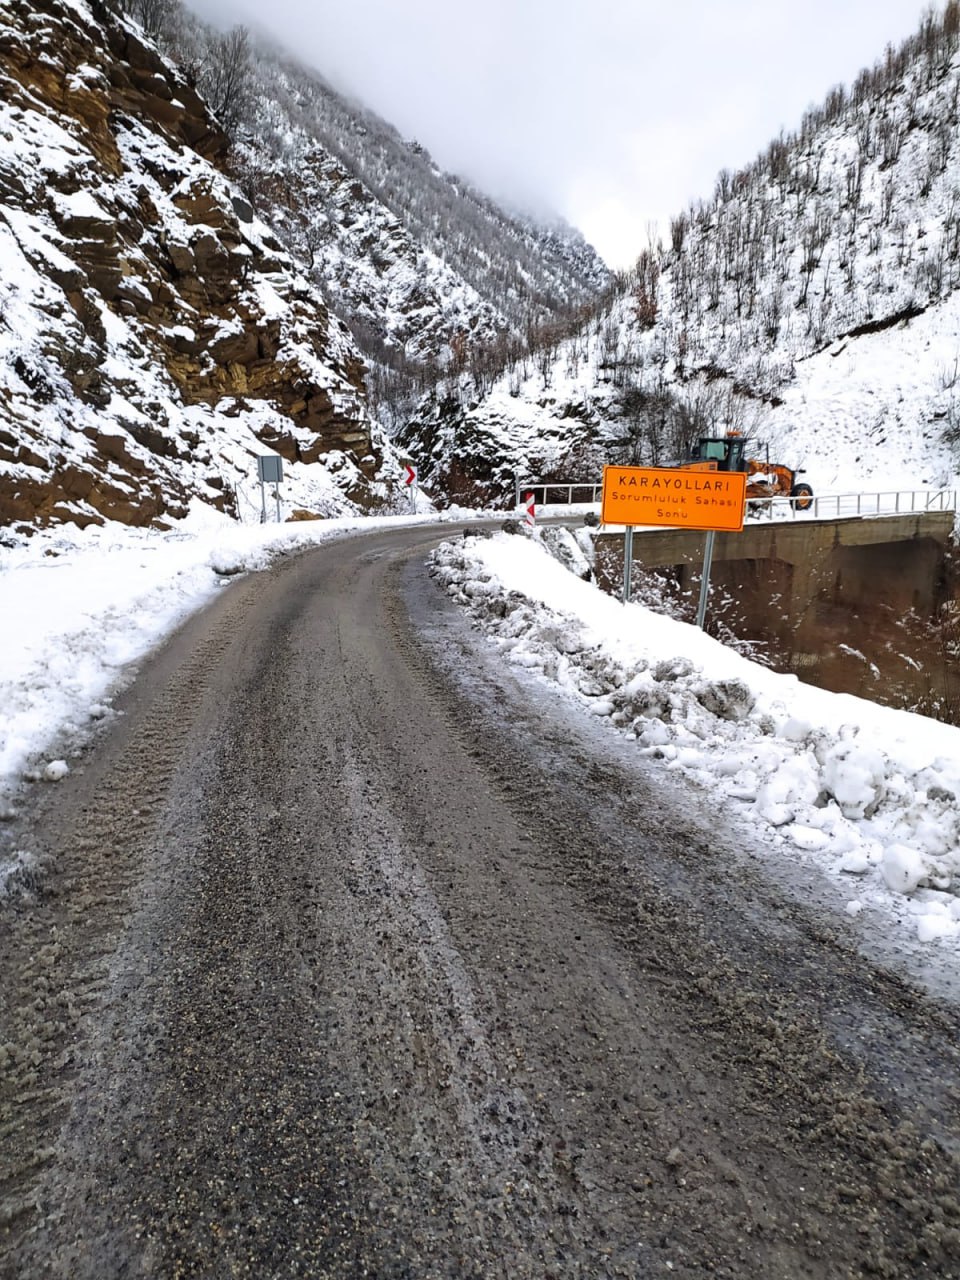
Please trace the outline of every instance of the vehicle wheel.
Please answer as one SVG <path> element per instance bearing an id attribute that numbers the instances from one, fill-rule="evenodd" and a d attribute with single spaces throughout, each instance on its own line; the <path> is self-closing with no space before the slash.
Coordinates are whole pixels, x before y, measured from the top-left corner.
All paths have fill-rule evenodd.
<path id="1" fill-rule="evenodd" d="M 806 510 L 813 504 L 813 491 L 810 485 L 806 483 L 797 483 L 791 489 L 790 494 L 794 507 L 799 510 Z"/>

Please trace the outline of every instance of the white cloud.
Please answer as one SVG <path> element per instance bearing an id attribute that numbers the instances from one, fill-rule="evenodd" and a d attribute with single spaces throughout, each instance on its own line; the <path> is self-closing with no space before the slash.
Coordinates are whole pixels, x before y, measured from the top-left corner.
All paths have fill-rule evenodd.
<path id="1" fill-rule="evenodd" d="M 833 83 L 845 83 L 916 29 L 925 6 L 913 0 L 812 0 L 800 7 L 791 0 L 678 1 L 667 7 L 644 0 L 490 0 L 483 6 L 455 6 L 438 0 L 353 0 L 349 6 L 329 0 L 273 0 L 268 9 L 251 0 L 192 0 L 192 8 L 213 22 L 264 27 L 339 87 L 347 89 L 409 136 L 419 138 L 444 168 L 467 175 L 495 196 L 557 210 L 581 228 L 613 265 L 626 266 L 645 245 L 647 224 L 655 219 L 664 235 L 671 218 L 693 198 L 710 195 L 718 170 L 747 164 L 782 128 L 793 129 L 809 104 L 820 102 Z"/>

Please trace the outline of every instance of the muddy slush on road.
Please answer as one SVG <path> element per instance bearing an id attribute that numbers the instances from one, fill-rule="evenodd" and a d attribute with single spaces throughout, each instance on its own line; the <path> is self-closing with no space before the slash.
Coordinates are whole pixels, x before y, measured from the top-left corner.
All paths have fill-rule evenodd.
<path id="1" fill-rule="evenodd" d="M 120 703 L 123 713 L 61 784 L 38 795 L 26 837 L 44 856 L 44 878 L 0 907 L 0 1275 L 20 1280 L 161 1277 L 288 1279 L 719 1277 L 738 1279 L 960 1277 L 960 1023 L 956 1008 L 863 961 L 846 926 L 737 854 L 737 838 L 618 736 L 575 718 L 556 696 L 500 668 L 430 577 L 424 557 L 441 535 L 423 527 L 330 543 L 233 584 L 152 658 Z"/>

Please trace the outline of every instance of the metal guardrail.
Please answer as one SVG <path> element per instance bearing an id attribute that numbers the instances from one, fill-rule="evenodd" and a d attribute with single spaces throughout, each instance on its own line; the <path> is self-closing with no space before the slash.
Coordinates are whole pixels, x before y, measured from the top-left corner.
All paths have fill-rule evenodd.
<path id="1" fill-rule="evenodd" d="M 602 495 L 602 483 L 585 482 L 575 483 L 539 483 L 516 484 L 516 505 L 520 507 L 522 499 L 531 492 L 537 506 L 556 505 L 575 505 L 599 503 Z"/>
<path id="2" fill-rule="evenodd" d="M 853 518 L 903 514 L 916 514 L 934 511 L 953 512 L 957 511 L 957 491 L 952 489 L 913 491 L 891 491 L 870 493 L 814 495 L 812 499 L 808 497 L 748 498 L 747 503 L 747 517 L 755 517 L 825 519 Z"/>
<path id="3" fill-rule="evenodd" d="M 747 500 L 747 518 L 780 518 L 831 519 L 920 513 L 934 511 L 948 512 L 957 510 L 958 490 L 945 488 L 938 490 L 904 491 L 889 491 L 870 493 L 830 494 L 793 498 L 787 497 L 751 498 Z M 520 506 L 522 497 L 532 492 L 537 507 L 600 504 L 603 483 L 537 483 L 517 484 L 515 505 Z"/>

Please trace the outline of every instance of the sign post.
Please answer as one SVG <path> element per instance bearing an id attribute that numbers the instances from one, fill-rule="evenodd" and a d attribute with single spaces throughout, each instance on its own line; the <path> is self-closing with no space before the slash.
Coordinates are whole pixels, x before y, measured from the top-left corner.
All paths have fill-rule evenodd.
<path id="1" fill-rule="evenodd" d="M 633 526 L 627 526 L 625 530 L 624 549 L 624 560 L 622 601 L 625 605 L 630 602 L 632 590 L 633 535 Z"/>
<path id="2" fill-rule="evenodd" d="M 709 530 L 706 535 L 704 551 L 704 557 L 696 622 L 697 627 L 704 628 L 715 539 L 715 530 Z"/>
<path id="3" fill-rule="evenodd" d="M 275 455 L 266 455 L 257 457 L 258 472 L 261 488 L 262 507 L 261 512 L 261 523 L 266 523 L 267 519 L 266 506 L 266 483 L 272 483 L 275 487 L 274 491 L 276 502 L 277 522 L 280 522 L 281 515 L 280 510 L 279 485 L 282 480 L 282 457 Z"/>
<path id="4" fill-rule="evenodd" d="M 624 603 L 629 601 L 632 573 L 633 530 L 635 526 L 663 526 L 707 532 L 697 623 L 702 629 L 704 624 L 716 530 L 738 532 L 743 529 L 746 501 L 746 474 L 742 472 L 722 472 L 697 468 L 614 467 L 606 466 L 603 473 L 601 519 L 604 524 L 623 524 L 626 528 L 624 547 Z"/>
<path id="5" fill-rule="evenodd" d="M 417 469 L 413 464 L 405 464 L 404 484 L 408 486 L 412 510 L 416 512 L 417 488 L 417 478 L 418 474 Z"/>

